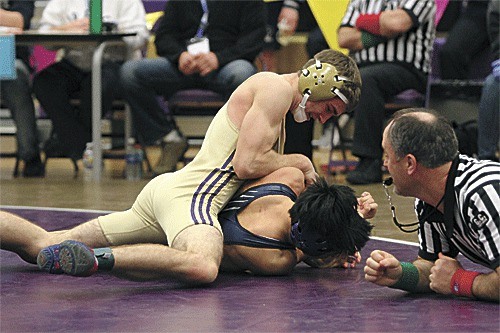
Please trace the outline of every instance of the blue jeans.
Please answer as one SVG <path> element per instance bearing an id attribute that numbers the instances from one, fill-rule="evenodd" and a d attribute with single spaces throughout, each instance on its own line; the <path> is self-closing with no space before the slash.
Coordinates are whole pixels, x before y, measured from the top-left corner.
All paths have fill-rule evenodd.
<path id="1" fill-rule="evenodd" d="M 175 128 L 175 122 L 168 117 L 158 100 L 158 96 L 164 96 L 167 100 L 177 91 L 188 89 L 207 89 L 220 93 L 227 99 L 234 90 L 245 80 L 256 72 L 256 68 L 251 62 L 244 60 L 235 60 L 204 77 L 197 75 L 186 76 L 181 73 L 174 64 L 164 57 L 127 61 L 121 68 L 121 80 L 124 91 L 124 96 L 131 108 L 134 127 L 139 140 L 144 144 L 149 145 L 154 143 Z"/>
<path id="2" fill-rule="evenodd" d="M 17 128 L 16 136 L 17 144 L 17 154 L 19 158 L 25 161 L 30 161 L 40 155 L 37 132 L 35 112 L 30 81 L 30 71 L 23 61 L 16 59 L 16 66 L 17 78 L 13 80 L 0 81 L 1 95 L 3 100 L 10 111 Z"/>
<path id="3" fill-rule="evenodd" d="M 500 122 L 499 115 L 500 111 L 499 106 L 499 100 L 500 78 L 490 74 L 486 79 L 483 88 L 479 105 L 478 126 L 478 157 L 481 159 L 490 159 L 495 157 L 499 142 Z"/>

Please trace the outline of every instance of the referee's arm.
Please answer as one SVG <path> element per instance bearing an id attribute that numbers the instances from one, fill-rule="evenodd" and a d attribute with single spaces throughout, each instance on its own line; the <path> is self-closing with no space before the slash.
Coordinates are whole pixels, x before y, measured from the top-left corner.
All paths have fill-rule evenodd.
<path id="1" fill-rule="evenodd" d="M 474 279 L 472 288 L 472 292 L 475 298 L 486 300 L 499 301 L 500 295 L 500 291 L 499 287 L 500 281 L 500 267 L 497 267 L 496 270 L 488 274 L 480 274 Z"/>

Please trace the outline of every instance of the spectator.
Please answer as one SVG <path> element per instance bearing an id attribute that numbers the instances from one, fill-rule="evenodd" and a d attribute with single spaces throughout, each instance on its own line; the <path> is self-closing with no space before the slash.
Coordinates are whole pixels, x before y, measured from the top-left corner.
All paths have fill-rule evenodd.
<path id="1" fill-rule="evenodd" d="M 435 35 L 434 19 L 436 8 L 434 1 L 420 0 L 414 1 L 400 0 L 396 1 L 378 0 L 369 2 L 353 0 L 349 4 L 338 31 L 338 41 L 340 47 L 349 49 L 350 55 L 354 58 L 360 69 L 363 86 L 360 101 L 355 111 L 355 126 L 352 153 L 360 159 L 357 168 L 348 174 L 347 181 L 352 184 L 364 184 L 380 182 L 382 177 L 381 144 L 383 127 L 385 119 L 385 101 L 407 89 L 414 89 L 425 93 L 427 77 L 430 67 L 430 57 Z"/>
<path id="2" fill-rule="evenodd" d="M 297 32 L 301 31 L 308 32 L 317 27 L 316 21 L 306 1 L 304 0 L 285 0 L 281 1 L 265 1 L 267 17 L 266 33 L 264 47 L 259 59 L 261 61 L 263 70 L 267 71 L 278 72 L 278 66 L 276 56 L 277 51 L 283 46 L 286 46 L 289 42 L 289 38 Z M 309 53 L 309 57 L 314 57 L 312 56 L 323 49 L 318 49 L 317 52 Z"/>
<path id="3" fill-rule="evenodd" d="M 163 95 L 167 100 L 178 90 L 194 88 L 210 89 L 222 94 L 226 98 L 244 81 L 257 71 L 253 62 L 263 47 L 265 31 L 265 10 L 263 1 L 203 1 L 168 1 L 157 30 L 155 42 L 158 58 L 127 62 L 122 68 L 121 79 L 125 92 L 125 97 L 131 106 L 136 133 L 140 142 L 145 145 L 161 145 L 162 151 L 159 162 L 155 168 L 157 174 L 175 170 L 178 161 L 183 155 L 187 146 L 186 140 L 178 130 L 174 119 L 165 115 L 156 95 Z M 202 48 L 194 51 L 191 45 L 188 52 L 187 42 L 199 42 L 194 45 Z"/>
<path id="4" fill-rule="evenodd" d="M 499 144 L 499 134 L 500 130 L 499 115 L 500 111 L 499 104 L 500 76 L 499 33 L 499 1 L 491 1 L 489 6 L 487 19 L 488 23 L 488 29 L 493 57 L 492 72 L 486 79 L 483 88 L 479 107 L 478 124 L 478 157 L 481 159 L 499 160 L 496 154 Z"/>
<path id="5" fill-rule="evenodd" d="M 85 46 L 69 46 L 64 48 L 64 55 L 62 60 L 46 68 L 37 74 L 34 79 L 34 92 L 44 110 L 51 118 L 55 137 L 51 137 L 45 144 L 44 150 L 47 156 L 68 156 L 74 161 L 81 159 L 86 143 L 91 141 L 91 66 L 93 50 Z M 117 1 L 103 0 L 103 21 L 116 24 L 116 30 L 123 32 L 136 32 L 138 35 L 124 38 L 128 51 L 124 48 L 108 48 L 105 52 L 102 68 L 102 106 L 103 112 L 110 111 L 113 100 L 120 95 L 119 76 L 119 69 L 125 58 L 127 52 L 134 53 L 139 57 L 139 49 L 144 46 L 148 35 L 145 19 L 145 12 L 141 0 L 123 0 Z M 89 32 L 89 17 L 88 2 L 84 1 L 58 0 L 50 0 L 44 10 L 40 23 L 40 31 L 50 31 Z M 81 100 L 78 108 L 74 108 L 70 102 L 75 96 Z"/>
<path id="6" fill-rule="evenodd" d="M 23 177 L 43 177 L 45 173 L 40 157 L 39 144 L 38 140 L 34 105 L 31 88 L 31 68 L 29 64 L 29 58 L 30 52 L 28 48 L 24 47 L 16 47 L 16 54 L 17 58 L 15 64 L 17 78 L 13 80 L 4 80 L 0 82 L 0 86 L 2 99 L 11 112 L 12 117 L 16 125 L 17 157 L 25 162 L 22 172 Z M 34 12 L 34 1 L 24 1 L 12 0 L 10 1 L 0 2 L 0 26 L 12 27 L 12 33 L 18 33 L 30 27 L 30 22 Z"/>
<path id="7" fill-rule="evenodd" d="M 469 70 L 473 59 L 483 51 L 487 49 L 489 45 L 486 18 L 486 14 L 489 0 L 466 0 L 461 2 L 458 17 L 451 27 L 447 34 L 446 41 L 439 53 L 440 69 L 442 79 L 455 79 L 464 80 L 469 77 Z"/>

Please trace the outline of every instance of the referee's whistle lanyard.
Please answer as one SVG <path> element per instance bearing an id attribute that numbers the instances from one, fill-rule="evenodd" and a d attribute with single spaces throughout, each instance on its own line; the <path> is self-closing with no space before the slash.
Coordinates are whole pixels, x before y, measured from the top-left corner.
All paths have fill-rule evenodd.
<path id="1" fill-rule="evenodd" d="M 205 31 L 208 25 L 208 16 L 209 12 L 208 9 L 207 0 L 200 0 L 201 5 L 203 10 L 203 14 L 195 37 L 198 38 L 204 37 L 203 36 Z"/>

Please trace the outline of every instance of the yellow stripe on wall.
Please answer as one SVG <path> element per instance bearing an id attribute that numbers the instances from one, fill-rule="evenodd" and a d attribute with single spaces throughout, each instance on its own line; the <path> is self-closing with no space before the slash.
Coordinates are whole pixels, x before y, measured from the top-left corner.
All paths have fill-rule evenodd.
<path id="1" fill-rule="evenodd" d="M 338 47 L 337 30 L 350 0 L 307 0 L 310 8 L 330 48 L 340 51 L 347 54 L 349 50 Z"/>

